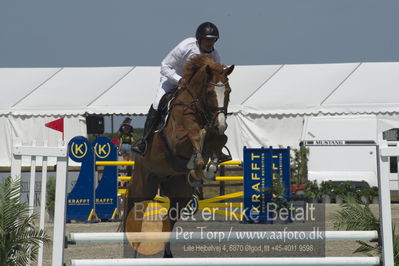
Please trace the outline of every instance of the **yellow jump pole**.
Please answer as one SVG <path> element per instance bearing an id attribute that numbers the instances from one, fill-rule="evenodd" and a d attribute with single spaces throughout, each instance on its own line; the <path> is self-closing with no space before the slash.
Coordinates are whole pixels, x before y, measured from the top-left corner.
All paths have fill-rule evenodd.
<path id="1" fill-rule="evenodd" d="M 99 161 L 95 163 L 97 164 L 95 165 L 100 166 L 124 166 L 122 165 L 134 166 L 135 162 L 133 161 Z M 220 164 L 218 165 L 225 165 L 238 166 L 242 164 L 242 162 L 240 161 L 228 161 Z"/>
<path id="2" fill-rule="evenodd" d="M 242 165 L 242 162 L 240 161 L 228 161 L 218 164 L 220 165 L 224 165 L 237 166 Z"/>
<path id="3" fill-rule="evenodd" d="M 243 181 L 243 176 L 217 176 L 215 180 L 218 181 Z M 133 178 L 129 176 L 119 176 L 118 179 L 120 181 L 129 181 Z"/>
<path id="4" fill-rule="evenodd" d="M 124 165 L 130 166 L 134 166 L 135 162 L 133 161 L 97 161 L 96 164 L 98 166 L 126 166 Z"/>
<path id="5" fill-rule="evenodd" d="M 216 181 L 243 181 L 243 176 L 217 176 L 216 179 Z"/>
<path id="6" fill-rule="evenodd" d="M 118 179 L 120 181 L 129 181 L 133 178 L 130 176 L 119 176 Z"/>

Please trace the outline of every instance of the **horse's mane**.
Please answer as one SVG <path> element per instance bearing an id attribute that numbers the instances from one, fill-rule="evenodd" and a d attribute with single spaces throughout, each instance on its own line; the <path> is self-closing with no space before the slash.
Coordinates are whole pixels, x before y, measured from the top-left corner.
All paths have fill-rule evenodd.
<path id="1" fill-rule="evenodd" d="M 222 65 L 215 61 L 215 59 L 210 55 L 200 55 L 193 57 L 185 64 L 184 69 L 184 73 L 182 78 L 182 82 L 181 86 L 183 87 L 189 83 L 191 79 L 198 70 L 204 66 L 208 65 L 212 70 L 221 73 L 223 72 L 223 65 Z"/>

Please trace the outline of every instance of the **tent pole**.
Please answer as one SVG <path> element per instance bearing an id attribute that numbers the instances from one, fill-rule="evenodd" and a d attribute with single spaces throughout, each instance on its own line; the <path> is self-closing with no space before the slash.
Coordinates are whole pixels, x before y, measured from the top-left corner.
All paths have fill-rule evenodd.
<path id="1" fill-rule="evenodd" d="M 111 132 L 113 136 L 114 133 L 114 116 L 112 113 L 111 118 Z"/>

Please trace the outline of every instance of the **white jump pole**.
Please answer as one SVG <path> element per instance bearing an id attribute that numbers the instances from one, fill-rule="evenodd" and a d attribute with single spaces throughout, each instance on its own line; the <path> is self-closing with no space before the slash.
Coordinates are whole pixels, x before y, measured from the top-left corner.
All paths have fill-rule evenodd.
<path id="1" fill-rule="evenodd" d="M 58 157 L 57 167 L 56 172 L 56 196 L 55 200 L 54 221 L 53 241 L 52 260 L 52 266 L 60 266 L 64 265 L 65 224 L 66 208 L 67 186 L 67 178 L 68 160 L 66 147 L 64 147 L 61 152 L 60 157 Z"/>
<path id="2" fill-rule="evenodd" d="M 162 258 L 150 258 L 128 259 L 96 259 L 72 260 L 72 266 L 96 266 L 119 265 L 152 266 L 181 266 L 185 265 L 194 266 L 210 266 L 253 265 L 300 265 L 304 266 L 315 265 L 349 265 L 353 266 L 368 265 L 379 265 L 380 261 L 378 257 L 316 257 L 266 258 L 260 257 L 256 258 L 252 257 L 222 258 L 211 258 L 203 257 L 201 258 L 170 258 L 166 259 Z"/>
<path id="3" fill-rule="evenodd" d="M 391 199 L 389 181 L 389 176 L 382 176 L 382 173 L 389 173 L 388 168 L 388 161 L 390 156 L 399 156 L 399 147 L 381 147 L 381 149 L 377 148 L 377 165 L 379 192 L 379 198 L 380 228 L 382 243 L 382 252 L 381 257 L 384 266 L 394 265 L 393 252 L 392 222 L 391 209 Z"/>
<path id="4" fill-rule="evenodd" d="M 203 233 L 199 232 L 148 232 L 126 233 L 117 232 L 113 233 L 73 233 L 69 234 L 68 242 L 71 244 L 88 243 L 110 243 L 133 242 L 164 242 L 168 241 L 173 242 L 197 242 L 208 241 L 221 242 L 232 241 L 236 242 L 259 241 L 263 242 L 268 241 L 284 240 L 289 241 L 295 240 L 314 241 L 346 241 L 355 240 L 370 241 L 378 239 L 378 231 L 328 231 L 320 232 L 320 235 L 316 236 L 314 231 L 310 231 L 294 232 L 299 234 L 294 237 L 288 235 L 293 232 L 277 231 L 231 231 L 208 231 Z M 286 235 L 285 239 L 276 238 L 276 236 L 283 236 Z"/>
<path id="5" fill-rule="evenodd" d="M 373 141 L 356 142 L 350 141 L 341 141 L 337 144 L 331 145 L 319 144 L 311 140 L 308 144 L 316 146 L 375 146 L 376 150 L 376 157 L 377 171 L 379 194 L 379 205 L 380 233 L 380 237 L 382 244 L 382 252 L 381 257 L 382 265 L 387 266 L 394 265 L 393 252 L 392 222 L 391 209 L 391 199 L 389 181 L 389 177 L 385 175 L 383 177 L 382 173 L 389 173 L 389 157 L 399 157 L 399 147 L 394 143 L 385 142 L 382 148 Z"/>
<path id="6" fill-rule="evenodd" d="M 379 146 L 374 144 L 366 146 L 375 146 L 376 150 L 378 178 L 379 184 L 381 231 L 380 237 L 383 243 L 381 260 L 379 257 L 281 257 L 233 258 L 172 258 L 168 259 L 160 258 L 148 258 L 132 259 L 128 258 L 120 259 L 88 259 L 72 260 L 72 266 L 91 265 L 95 266 L 104 265 L 143 265 L 147 266 L 164 265 L 186 265 L 190 266 L 201 265 L 300 265 L 367 265 L 382 265 L 389 266 L 393 265 L 393 257 L 392 232 L 389 181 L 387 177 L 381 176 L 381 169 L 387 167 L 387 158 L 390 156 L 399 156 L 399 148 L 385 147 L 380 150 Z M 130 241 L 130 242 L 181 241 L 186 242 L 199 240 L 204 241 L 214 240 L 221 241 L 221 238 L 214 238 L 210 239 L 202 236 L 200 232 L 189 232 L 187 237 L 178 238 L 178 232 L 166 233 L 160 233 L 129 233 L 128 237 L 125 233 L 79 233 L 71 234 L 69 240 L 73 243 L 96 242 L 115 242 Z M 294 240 L 326 240 L 330 241 L 351 240 L 360 240 L 369 241 L 378 239 L 378 233 L 375 231 L 329 231 L 321 232 L 324 237 L 312 239 L 306 236 L 312 231 L 305 231 L 305 239 L 300 239 L 294 238 Z M 230 234 L 223 241 L 254 241 L 281 240 L 268 238 L 267 234 L 262 238 L 237 237 L 242 232 L 216 232 L 223 235 Z M 253 231 L 249 233 L 262 233 Z"/>

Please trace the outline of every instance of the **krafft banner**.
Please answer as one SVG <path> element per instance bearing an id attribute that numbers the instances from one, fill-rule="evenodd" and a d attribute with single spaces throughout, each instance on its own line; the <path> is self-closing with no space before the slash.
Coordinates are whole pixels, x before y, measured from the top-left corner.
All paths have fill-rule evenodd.
<path id="1" fill-rule="evenodd" d="M 275 209 L 278 208 L 278 203 L 284 199 L 289 201 L 290 193 L 290 148 L 248 148 L 244 147 L 244 214 L 243 221 L 246 222 L 272 223 L 275 218 Z"/>
<path id="2" fill-rule="evenodd" d="M 90 220 L 90 216 L 95 215 L 95 195 L 94 190 L 95 186 L 94 177 L 94 162 L 95 164 L 93 148 L 91 144 L 85 137 L 80 136 L 72 138 L 68 145 L 68 150 L 69 156 L 73 161 L 81 163 L 81 168 L 79 176 L 73 189 L 67 198 L 67 215 L 66 220 L 72 220 L 85 221 Z"/>
<path id="3" fill-rule="evenodd" d="M 117 193 L 118 188 L 117 181 L 118 170 L 116 165 L 111 166 L 104 166 L 101 178 L 98 183 L 95 194 L 96 196 L 95 203 L 97 216 L 101 219 L 105 219 L 109 220 L 114 217 L 117 210 Z M 96 161 L 117 161 L 117 150 L 115 144 L 107 137 L 102 136 L 95 139 L 92 144 L 94 150 Z"/>

